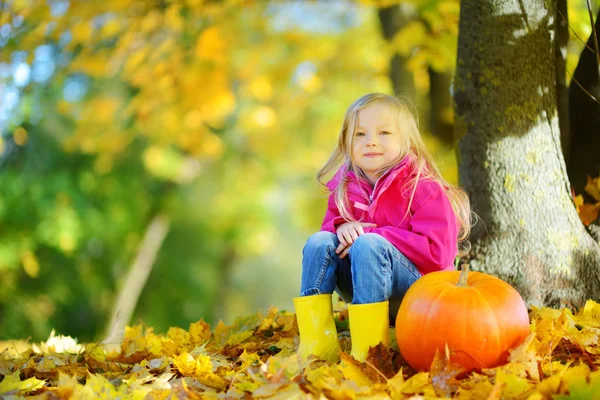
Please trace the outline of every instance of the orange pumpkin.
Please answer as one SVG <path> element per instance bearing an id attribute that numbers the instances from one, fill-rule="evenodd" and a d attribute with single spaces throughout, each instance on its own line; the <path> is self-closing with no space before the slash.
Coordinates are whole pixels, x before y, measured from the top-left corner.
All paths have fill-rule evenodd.
<path id="1" fill-rule="evenodd" d="M 400 306 L 396 321 L 396 333 L 398 345 L 403 357 L 416 371 L 429 370 L 437 349 L 444 355 L 446 343 L 449 347 L 451 362 L 461 366 L 467 371 L 475 369 L 494 367 L 506 363 L 510 350 L 522 343 L 529 333 L 529 320 L 526 306 L 522 298 L 514 288 L 502 280 L 488 274 L 477 272 L 468 273 L 468 266 L 461 271 L 443 271 L 427 274 L 415 282 L 407 292 Z"/>

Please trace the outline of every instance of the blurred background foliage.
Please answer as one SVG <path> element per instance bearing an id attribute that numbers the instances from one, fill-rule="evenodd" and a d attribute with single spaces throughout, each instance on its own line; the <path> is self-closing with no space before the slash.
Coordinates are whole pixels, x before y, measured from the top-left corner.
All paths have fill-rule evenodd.
<path id="1" fill-rule="evenodd" d="M 0 3 L 0 338 L 46 339 L 52 329 L 88 341 L 102 337 L 134 260 L 141 257 L 152 269 L 139 298 L 131 322 L 141 322 L 160 331 L 204 318 L 208 322 L 226 321 L 272 304 L 290 310 L 299 288 L 301 252 L 306 237 L 319 228 L 327 197 L 314 178 L 333 150 L 346 107 L 358 96 L 372 91 L 395 92 L 390 78 L 390 59 L 398 54 L 415 88 L 409 91 L 419 110 L 423 133 L 448 181 L 458 182 L 453 147 L 439 138 L 428 120 L 431 70 L 451 75 L 455 64 L 459 0 L 369 1 L 312 1 L 106 0 L 101 2 L 60 0 L 7 0 Z M 574 34 L 586 39 L 591 31 L 584 1 L 568 3 L 571 34 L 567 70 L 573 71 L 583 44 Z M 379 16 L 383 7 L 398 7 L 413 16 L 386 40 Z M 162 217 L 167 234 L 149 249 L 142 244 L 152 222 Z M 443 119 L 452 125 L 452 106 L 447 103 Z"/>

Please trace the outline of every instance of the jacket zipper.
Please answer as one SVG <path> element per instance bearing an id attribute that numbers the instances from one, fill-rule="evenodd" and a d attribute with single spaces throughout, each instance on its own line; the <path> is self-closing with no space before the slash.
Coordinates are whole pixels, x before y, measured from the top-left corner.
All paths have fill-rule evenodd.
<path id="1" fill-rule="evenodd" d="M 379 181 L 383 176 L 383 175 L 377 179 L 375 183 L 372 191 L 370 195 L 369 196 L 369 204 L 372 204 L 374 194 L 377 187 L 377 185 Z"/>

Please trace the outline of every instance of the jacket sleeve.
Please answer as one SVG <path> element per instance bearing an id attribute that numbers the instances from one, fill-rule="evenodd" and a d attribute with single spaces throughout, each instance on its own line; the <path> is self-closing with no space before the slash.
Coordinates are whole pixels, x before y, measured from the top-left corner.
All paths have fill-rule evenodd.
<path id="1" fill-rule="evenodd" d="M 411 207 L 413 213 L 408 225 L 408 230 L 392 226 L 385 226 L 373 228 L 369 232 L 379 234 L 396 246 L 404 255 L 414 263 L 423 274 L 450 268 L 457 254 L 457 244 L 458 224 L 452 207 L 444 191 L 439 186 L 414 208 Z"/>
<path id="2" fill-rule="evenodd" d="M 340 216 L 340 213 L 335 201 L 335 192 L 331 192 L 329 196 L 327 210 L 325 214 L 323 222 L 322 221 L 321 231 L 326 231 L 336 233 L 337 227 L 346 221 Z"/>

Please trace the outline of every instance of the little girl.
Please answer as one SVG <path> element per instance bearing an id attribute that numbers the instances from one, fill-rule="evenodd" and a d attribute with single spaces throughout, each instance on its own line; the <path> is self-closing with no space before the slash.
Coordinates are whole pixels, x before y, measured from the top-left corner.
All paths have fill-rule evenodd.
<path id="1" fill-rule="evenodd" d="M 468 197 L 464 191 L 447 183 L 440 174 L 419 133 L 416 119 L 406 104 L 395 97 L 374 93 L 362 96 L 351 105 L 346 112 L 335 151 L 318 174 L 318 181 L 341 164 L 336 174 L 326 185 L 331 192 L 321 231 L 310 236 L 303 250 L 301 292 L 294 300 L 300 335 L 300 356 L 305 357 L 311 354 L 331 362 L 338 360 L 338 339 L 332 313 L 331 297 L 334 289 L 348 304 L 352 348 L 351 355 L 364 362 L 369 348 L 381 342 L 388 346 L 388 327 L 393 324 L 401 301 L 408 288 L 422 275 L 436 271 L 452 269 L 459 243 L 468 237 L 470 209 Z"/>

